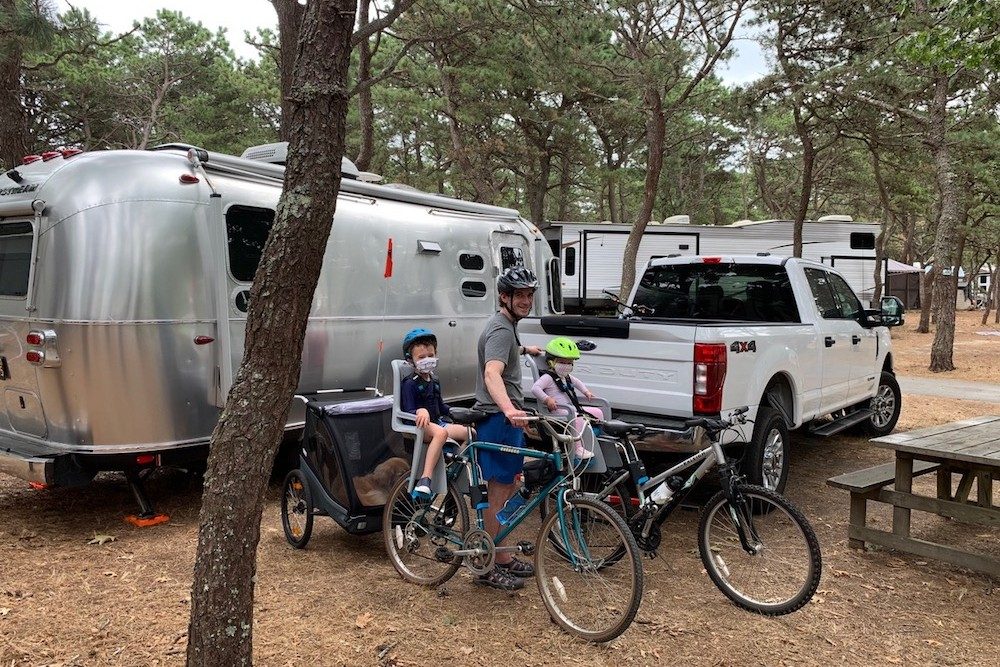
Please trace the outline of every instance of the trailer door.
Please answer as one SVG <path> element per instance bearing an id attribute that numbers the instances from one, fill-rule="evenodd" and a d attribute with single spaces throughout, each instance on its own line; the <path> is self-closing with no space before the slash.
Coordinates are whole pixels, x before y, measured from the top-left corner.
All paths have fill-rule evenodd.
<path id="1" fill-rule="evenodd" d="M 235 204 L 225 210 L 226 243 L 225 312 L 220 318 L 228 325 L 228 331 L 221 332 L 221 336 L 228 336 L 230 356 L 228 370 L 224 360 L 220 359 L 220 408 L 224 403 L 232 377 L 242 362 L 251 287 L 266 242 L 275 217 L 275 211 L 268 208 Z M 226 346 L 220 346 L 220 353 L 226 355 Z"/>
<path id="2" fill-rule="evenodd" d="M 0 318 L 3 322 L 0 332 L 0 383 L 2 387 L 6 421 L 0 417 L 0 429 L 42 438 L 47 436 L 47 424 L 40 397 L 38 374 L 60 365 L 54 333 L 25 316 L 31 317 L 31 284 L 33 260 L 36 253 L 39 218 L 21 220 L 4 221 L 0 226 Z M 34 362 L 27 361 L 29 353 L 35 358 Z"/>

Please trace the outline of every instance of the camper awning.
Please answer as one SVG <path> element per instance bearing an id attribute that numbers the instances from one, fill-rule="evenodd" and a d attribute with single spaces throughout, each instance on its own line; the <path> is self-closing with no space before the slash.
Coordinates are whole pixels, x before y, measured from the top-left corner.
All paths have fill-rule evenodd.
<path id="1" fill-rule="evenodd" d="M 920 273 L 921 269 L 897 261 L 892 259 L 887 259 L 887 272 L 891 274 L 912 273 Z"/>

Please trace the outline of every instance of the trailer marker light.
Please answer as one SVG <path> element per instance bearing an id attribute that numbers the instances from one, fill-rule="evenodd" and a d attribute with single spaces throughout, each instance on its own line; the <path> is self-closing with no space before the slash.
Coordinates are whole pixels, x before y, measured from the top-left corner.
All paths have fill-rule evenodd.
<path id="1" fill-rule="evenodd" d="M 30 350 L 26 352 L 25 357 L 28 362 L 32 364 L 39 365 L 43 364 L 45 357 L 43 352 L 36 350 Z"/>
<path id="2" fill-rule="evenodd" d="M 62 155 L 57 151 L 46 151 L 41 154 L 42 160 L 46 162 L 59 157 Z"/>
<path id="3" fill-rule="evenodd" d="M 155 456 L 152 454 L 144 454 L 136 456 L 136 464 L 141 465 L 152 465 L 155 461 Z"/>
<path id="4" fill-rule="evenodd" d="M 721 257 L 703 257 L 702 259 L 703 263 L 708 264 L 717 264 L 721 263 L 722 259 Z"/>
<path id="5" fill-rule="evenodd" d="M 42 345 L 44 341 L 44 336 L 41 332 L 35 331 L 30 331 L 26 337 L 26 341 L 28 345 L 37 346 Z"/>
<path id="6" fill-rule="evenodd" d="M 203 345 L 211 343 L 215 340 L 213 337 L 205 335 L 199 335 L 194 338 L 194 343 L 197 345 Z"/>
<path id="7" fill-rule="evenodd" d="M 179 179 L 181 184 L 195 184 L 200 182 L 200 179 L 196 176 L 189 174 L 182 174 Z"/>
<path id="8" fill-rule="evenodd" d="M 42 160 L 42 156 L 33 154 L 31 155 L 27 155 L 23 157 L 21 161 L 22 165 L 28 165 L 38 161 Z"/>
<path id="9" fill-rule="evenodd" d="M 31 481 L 29 483 L 29 487 L 35 490 L 44 490 L 49 488 L 47 484 L 39 482 Z"/>
<path id="10" fill-rule="evenodd" d="M 79 148 L 70 148 L 68 149 L 64 149 L 60 151 L 64 159 L 83 153 L 83 150 Z"/>

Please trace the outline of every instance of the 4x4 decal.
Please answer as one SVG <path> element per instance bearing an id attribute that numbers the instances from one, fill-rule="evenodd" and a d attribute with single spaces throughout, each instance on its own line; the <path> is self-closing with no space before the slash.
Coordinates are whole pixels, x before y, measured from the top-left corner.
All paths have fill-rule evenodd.
<path id="1" fill-rule="evenodd" d="M 734 341 L 730 346 L 730 351 L 735 353 L 748 352 L 756 352 L 756 344 L 754 340 L 748 341 Z"/>

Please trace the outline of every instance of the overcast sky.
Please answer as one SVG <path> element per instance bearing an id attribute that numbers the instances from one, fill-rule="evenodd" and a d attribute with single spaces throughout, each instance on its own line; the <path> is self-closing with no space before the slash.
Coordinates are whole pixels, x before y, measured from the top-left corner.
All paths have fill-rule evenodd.
<path id="1" fill-rule="evenodd" d="M 269 0 L 69 0 L 59 0 L 58 8 L 61 13 L 71 4 L 79 8 L 85 8 L 111 31 L 120 32 L 131 28 L 133 22 L 154 15 L 158 9 L 163 8 L 179 11 L 213 31 L 220 27 L 225 28 L 229 42 L 238 56 L 246 58 L 256 57 L 256 50 L 245 43 L 243 38 L 244 30 L 254 34 L 257 27 L 269 27 L 276 30 L 276 14 Z M 763 56 L 757 43 L 749 38 L 736 41 L 737 56 L 718 73 L 724 81 L 731 84 L 745 83 L 762 76 L 766 68 Z"/>

